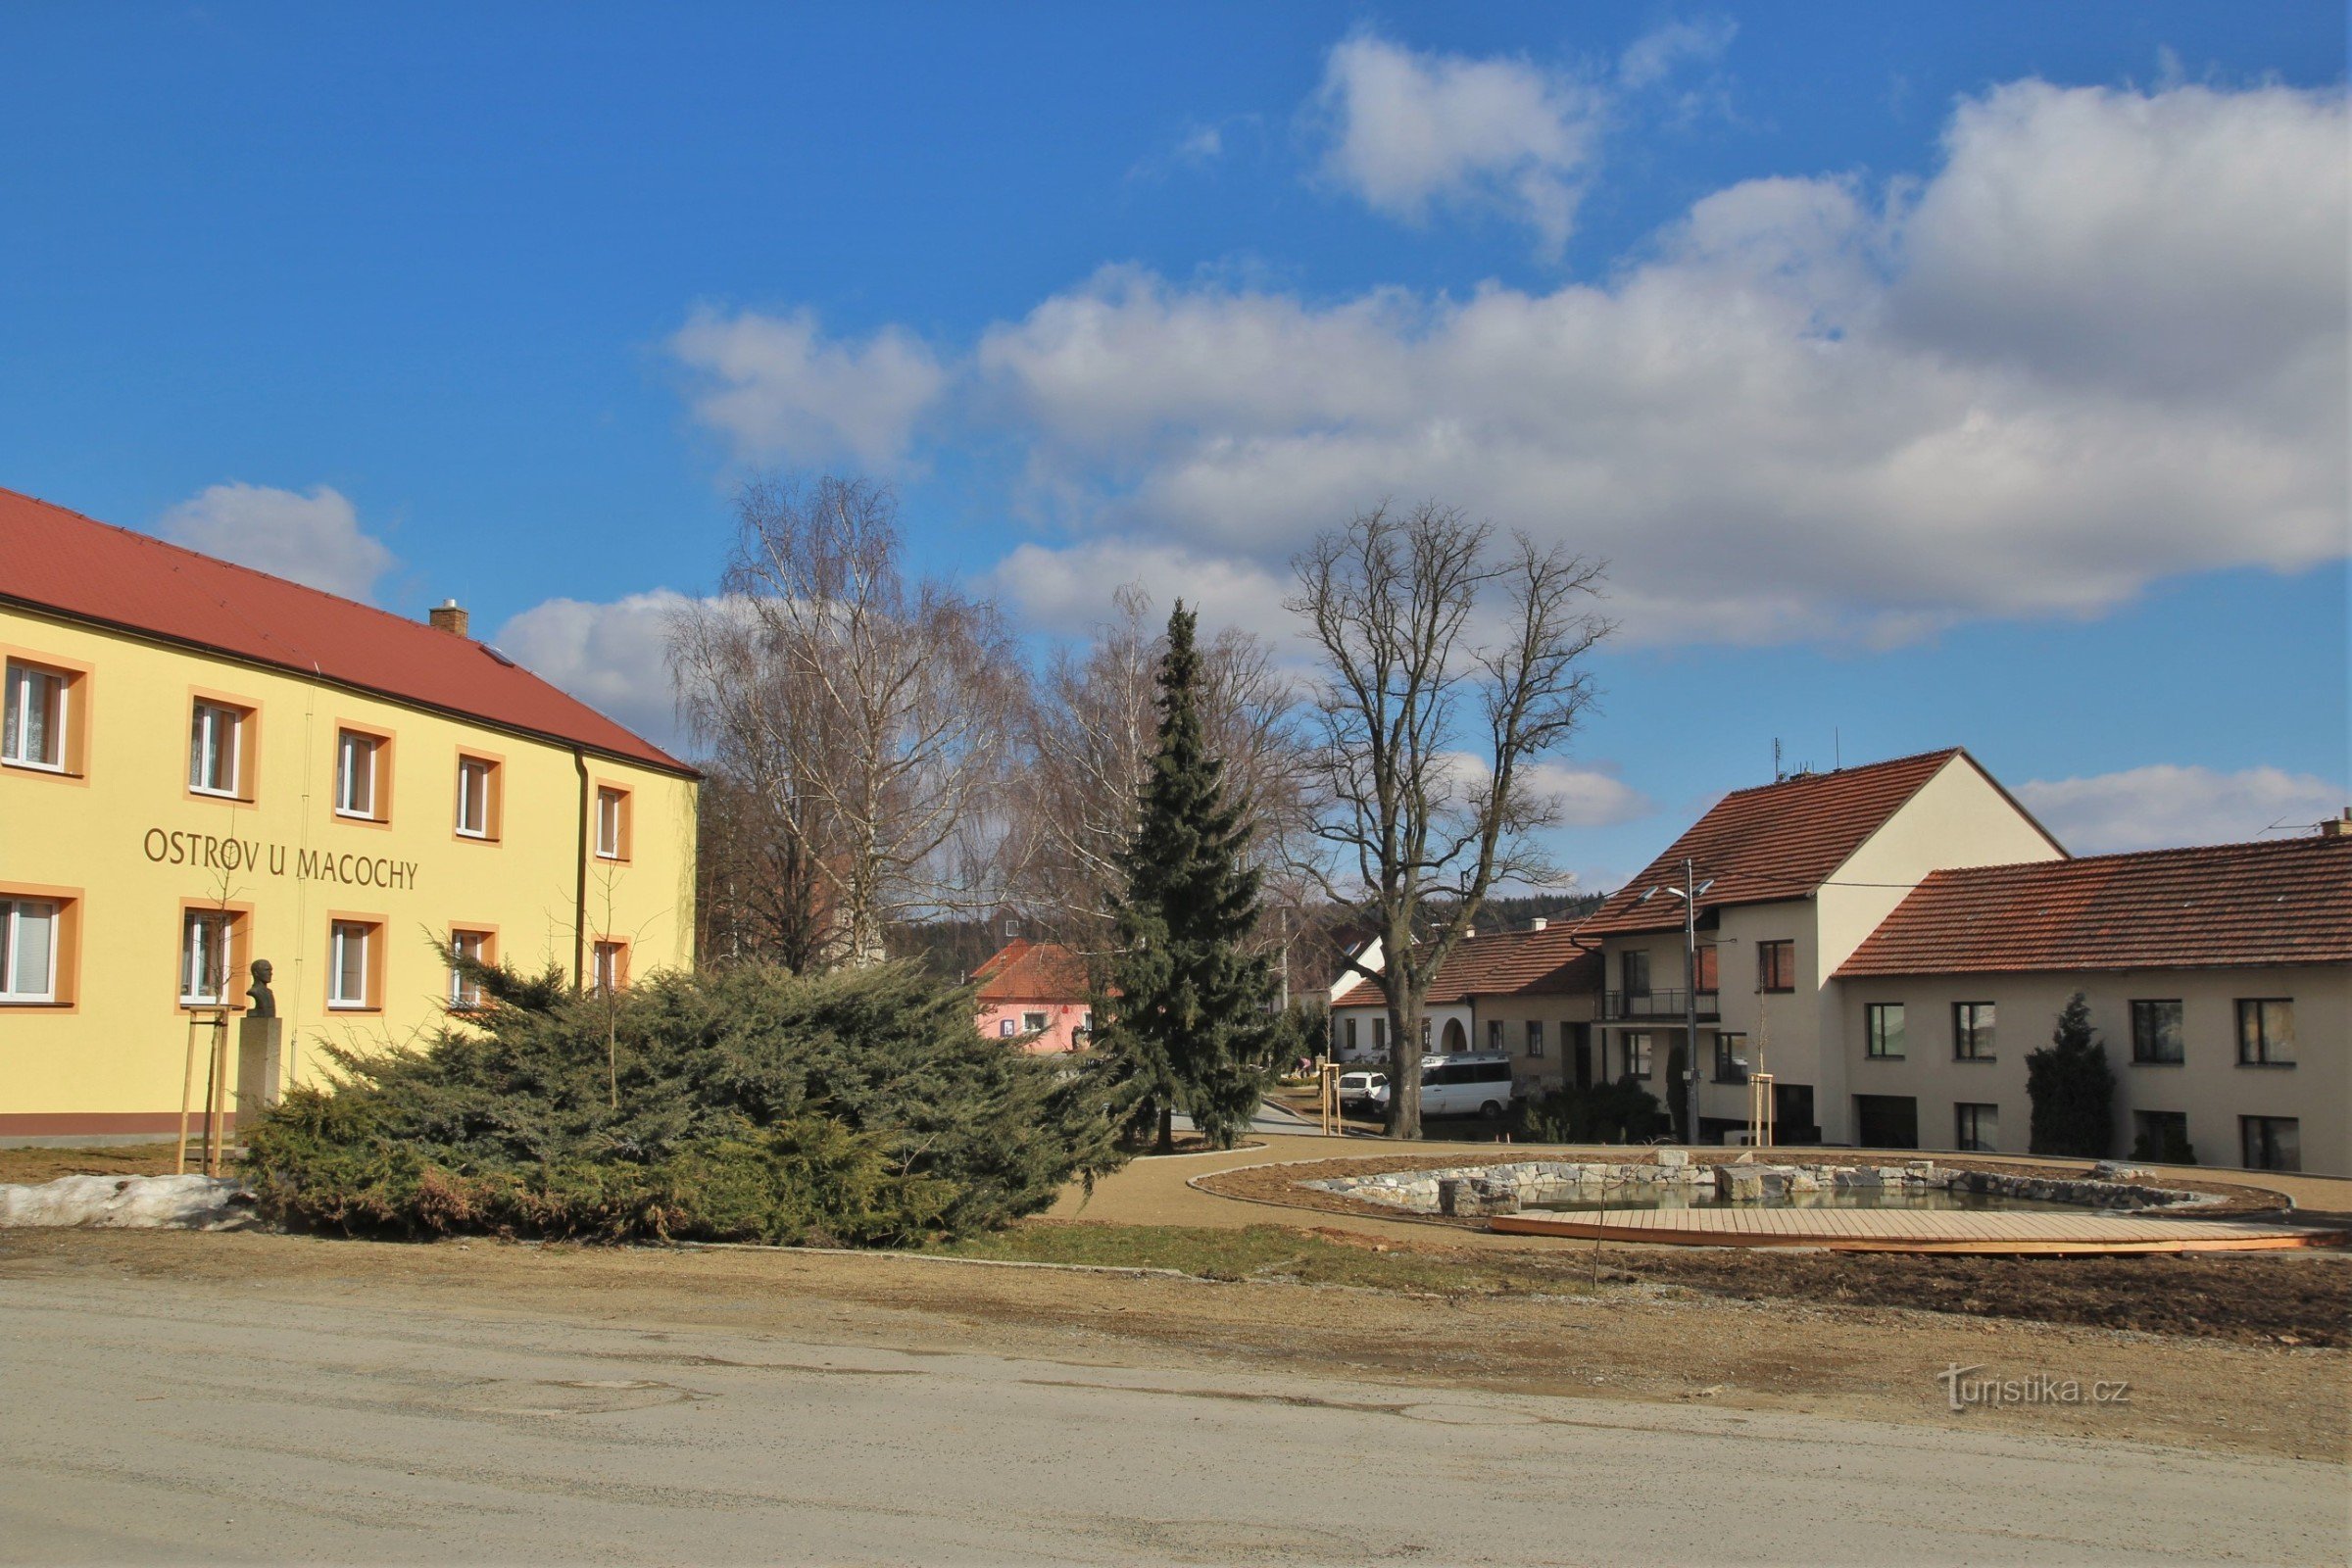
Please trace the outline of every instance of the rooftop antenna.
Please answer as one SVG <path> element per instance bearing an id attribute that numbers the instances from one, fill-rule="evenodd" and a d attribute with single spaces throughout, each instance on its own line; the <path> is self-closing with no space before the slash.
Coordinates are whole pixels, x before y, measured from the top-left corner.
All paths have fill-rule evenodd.
<path id="1" fill-rule="evenodd" d="M 1838 727 L 1834 725 L 1834 771 L 1841 769 L 1841 734 Z"/>
<path id="2" fill-rule="evenodd" d="M 1775 783 L 1782 781 L 1786 777 L 1782 765 L 1782 744 L 1777 735 L 1773 741 L 1773 771 Z"/>

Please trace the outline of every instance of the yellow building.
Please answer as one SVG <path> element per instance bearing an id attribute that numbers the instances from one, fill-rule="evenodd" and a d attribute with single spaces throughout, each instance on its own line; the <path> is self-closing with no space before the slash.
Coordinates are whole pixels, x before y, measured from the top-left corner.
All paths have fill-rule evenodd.
<path id="1" fill-rule="evenodd" d="M 466 635 L 466 614 L 452 603 L 413 621 L 0 490 L 0 644 L 6 710 L 0 724 L 0 1143 L 153 1137 L 177 1125 L 191 1019 L 245 1008 L 251 960 L 270 960 L 288 1083 L 318 1076 L 318 1044 L 414 1040 L 467 1000 L 435 946 L 447 941 L 529 970 L 554 964 L 584 987 L 691 963 L 697 775 L 691 768 Z"/>

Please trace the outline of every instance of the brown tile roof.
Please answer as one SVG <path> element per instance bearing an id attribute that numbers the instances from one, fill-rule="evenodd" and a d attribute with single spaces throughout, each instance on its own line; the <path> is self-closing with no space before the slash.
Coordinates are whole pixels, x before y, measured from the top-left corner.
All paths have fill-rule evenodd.
<path id="1" fill-rule="evenodd" d="M 1016 938 L 981 964 L 971 975 L 983 1003 L 1030 1001 L 1083 1003 L 1092 995 L 1085 959 L 1074 950 L 1059 944 L 1031 942 Z"/>
<path id="2" fill-rule="evenodd" d="M 2352 837 L 2311 837 L 1938 871 L 1926 878 L 1836 972 L 1839 977 L 2091 969 L 2186 968 L 2352 961 Z"/>
<path id="3" fill-rule="evenodd" d="M 474 640 L 94 519 L 10 490 L 0 489 L 0 599 L 212 651 L 462 715 L 692 776 L 688 765 Z"/>
<path id="4" fill-rule="evenodd" d="M 1684 920 L 1680 899 L 1652 890 L 1683 885 L 1685 858 L 1693 860 L 1695 881 L 1712 884 L 1699 895 L 1700 906 L 1755 903 L 1805 896 L 1818 888 L 1883 824 L 1963 750 L 1952 748 L 1827 773 L 1803 775 L 1728 794 L 1589 918 L 1582 927 L 1588 935 L 1678 928 Z"/>
<path id="5" fill-rule="evenodd" d="M 1581 924 L 1549 926 L 1543 931 L 1521 930 L 1489 933 L 1459 941 L 1434 978 L 1426 1002 L 1441 1004 L 1457 1004 L 1475 996 L 1569 994 L 1600 990 L 1602 955 L 1578 944 Z M 1386 1006 L 1388 996 L 1379 978 L 1369 976 L 1343 994 L 1336 1006 Z"/>

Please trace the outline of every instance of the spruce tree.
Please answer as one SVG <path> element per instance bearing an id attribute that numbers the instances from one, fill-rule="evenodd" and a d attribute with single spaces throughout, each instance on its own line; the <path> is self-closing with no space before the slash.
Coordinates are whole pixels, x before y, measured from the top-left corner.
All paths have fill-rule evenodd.
<path id="1" fill-rule="evenodd" d="M 1265 1086 L 1275 1021 L 1269 1009 L 1275 987 L 1268 962 L 1243 948 L 1256 921 L 1260 876 L 1245 862 L 1250 834 L 1240 803 L 1225 788 L 1223 762 L 1210 753 L 1200 710 L 1200 662 L 1195 645 L 1196 614 L 1177 603 L 1170 619 L 1158 682 L 1159 729 L 1136 832 L 1121 860 L 1126 885 L 1117 906 L 1118 954 L 1111 967 L 1112 989 L 1098 1016 L 1110 1020 L 1102 1042 L 1131 1124 L 1139 1131 L 1155 1121 L 1160 1150 L 1172 1149 L 1171 1112 L 1181 1107 L 1213 1145 L 1230 1148 L 1247 1127 Z"/>
<path id="2" fill-rule="evenodd" d="M 2030 1152 L 2104 1159 L 2108 1155 L 2112 1134 L 2112 1100 L 2117 1081 L 2091 1024 L 2083 994 L 2076 993 L 2061 1012 L 2049 1047 L 2032 1052 L 2027 1058 L 2028 1088 L 2031 1103 Z"/>

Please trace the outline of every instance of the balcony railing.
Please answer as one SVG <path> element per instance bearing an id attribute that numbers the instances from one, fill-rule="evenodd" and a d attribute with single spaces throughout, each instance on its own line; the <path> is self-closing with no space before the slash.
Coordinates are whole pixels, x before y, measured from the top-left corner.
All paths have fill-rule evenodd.
<path id="1" fill-rule="evenodd" d="M 1642 1021 L 1677 1022 L 1686 1017 L 1686 999 L 1692 994 L 1679 988 L 1637 993 L 1610 991 L 1604 993 L 1604 1021 Z M 1716 1021 L 1719 1017 L 1719 993 L 1713 989 L 1695 992 L 1695 1013 L 1700 1021 Z"/>

